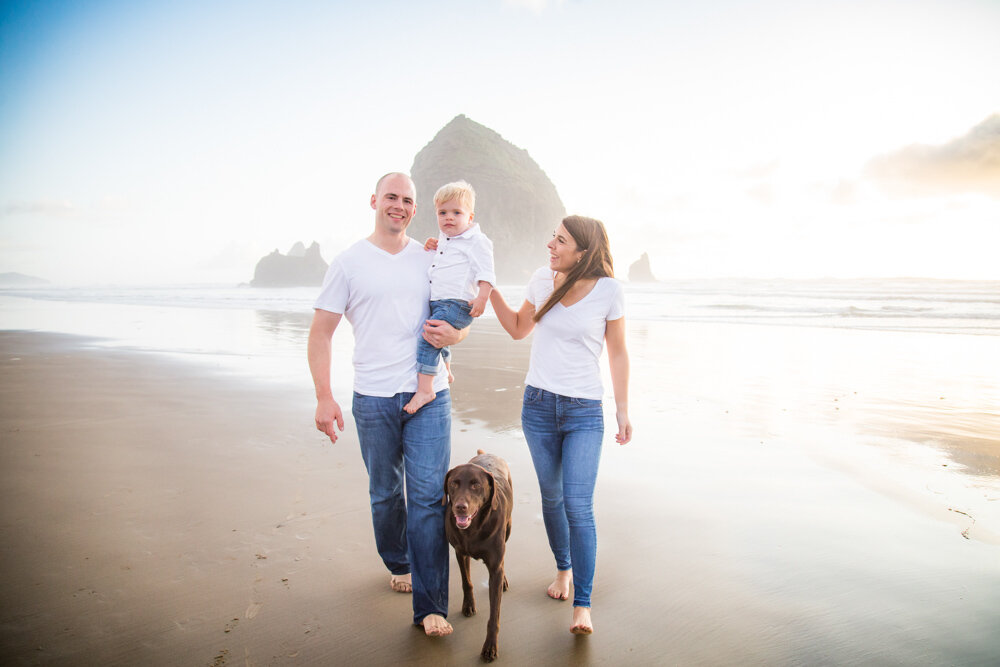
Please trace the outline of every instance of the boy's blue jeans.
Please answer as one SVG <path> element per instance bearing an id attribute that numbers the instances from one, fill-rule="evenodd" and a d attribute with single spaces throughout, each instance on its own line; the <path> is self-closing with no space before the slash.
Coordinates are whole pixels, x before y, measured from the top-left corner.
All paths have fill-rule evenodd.
<path id="1" fill-rule="evenodd" d="M 448 612 L 449 546 L 445 533 L 445 508 L 441 503 L 445 477 L 450 461 L 451 400 L 449 390 L 437 392 L 436 398 L 411 415 L 402 410 L 414 395 L 410 391 L 390 397 L 376 397 L 354 393 L 353 414 L 357 428 L 362 456 L 368 473 L 372 515 L 377 550 L 389 571 L 397 575 L 412 573 L 414 623 L 419 624 L 428 614 L 439 614 L 446 617 Z"/>
<path id="2" fill-rule="evenodd" d="M 563 396 L 528 385 L 525 389 L 522 410 L 522 426 L 540 485 L 543 519 L 551 549 L 555 557 L 558 570 L 573 570 L 574 606 L 589 607 L 595 569 L 597 537 L 593 509 L 593 498 L 601 452 L 604 425 L 601 401 Z"/>
<path id="3" fill-rule="evenodd" d="M 473 319 L 470 314 L 471 308 L 469 302 L 461 299 L 444 299 L 430 302 L 430 315 L 428 319 L 436 319 L 446 321 L 456 329 L 464 329 L 472 323 Z M 441 358 L 448 359 L 451 354 L 448 347 L 436 348 L 420 337 L 418 341 L 417 358 L 417 367 L 418 373 L 426 375 L 436 375 Z"/>

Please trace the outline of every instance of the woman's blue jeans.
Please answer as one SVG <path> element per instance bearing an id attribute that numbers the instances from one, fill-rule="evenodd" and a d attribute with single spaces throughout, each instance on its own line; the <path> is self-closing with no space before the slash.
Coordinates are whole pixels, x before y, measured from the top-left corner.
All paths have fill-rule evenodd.
<path id="1" fill-rule="evenodd" d="M 522 411 L 522 427 L 540 485 L 543 519 L 550 546 L 559 570 L 573 570 L 574 606 L 589 607 L 596 562 L 596 529 L 593 510 L 593 498 L 603 439 L 603 413 L 601 401 L 563 396 L 530 386 L 525 387 Z"/>
<path id="2" fill-rule="evenodd" d="M 430 301 L 430 315 L 428 319 L 433 319 L 446 321 L 456 329 L 463 329 L 471 325 L 473 319 L 470 314 L 471 306 L 468 301 L 457 299 L 443 299 Z M 418 373 L 428 375 L 437 375 L 440 359 L 448 360 L 451 355 L 450 350 L 447 346 L 439 349 L 427 342 L 422 337 L 418 337 L 417 362 Z"/>
<path id="3" fill-rule="evenodd" d="M 445 508 L 441 503 L 445 477 L 450 461 L 451 400 L 449 390 L 437 392 L 435 400 L 423 406 L 412 416 L 402 409 L 414 395 L 411 391 L 390 397 L 375 397 L 354 393 L 353 414 L 359 436 L 361 453 L 368 473 L 372 515 L 377 550 L 389 571 L 396 576 L 412 572 L 414 623 L 419 624 L 428 614 L 439 614 L 446 617 L 448 611 L 449 547 L 445 533 Z"/>

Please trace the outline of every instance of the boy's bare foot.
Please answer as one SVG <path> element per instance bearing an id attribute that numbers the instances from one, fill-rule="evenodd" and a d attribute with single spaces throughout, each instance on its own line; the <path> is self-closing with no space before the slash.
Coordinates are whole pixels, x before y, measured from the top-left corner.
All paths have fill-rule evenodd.
<path id="1" fill-rule="evenodd" d="M 414 414 L 424 405 L 431 402 L 436 398 L 436 394 L 432 391 L 424 392 L 418 390 L 404 407 L 404 411 L 410 414 Z"/>
<path id="2" fill-rule="evenodd" d="M 455 379 L 455 377 L 451 370 L 450 365 L 446 367 L 446 368 L 448 376 L 448 381 L 449 383 L 453 383 Z"/>
<path id="3" fill-rule="evenodd" d="M 412 593 L 412 585 L 411 574 L 406 574 L 404 575 L 391 575 L 390 581 L 390 585 L 393 591 L 400 593 Z"/>
<path id="4" fill-rule="evenodd" d="M 564 600 L 568 599 L 572 582 L 572 570 L 568 570 L 562 571 L 558 571 L 554 580 L 547 590 L 548 597 L 558 600 Z"/>
<path id="5" fill-rule="evenodd" d="M 590 608 L 586 607 L 574 607 L 573 624 L 569 632 L 579 635 L 587 635 L 592 634 L 594 630 L 590 614 Z"/>
<path id="6" fill-rule="evenodd" d="M 440 615 L 434 614 L 430 614 L 423 619 L 422 623 L 426 636 L 436 637 L 449 635 L 454 631 L 451 625 L 445 618 Z"/>

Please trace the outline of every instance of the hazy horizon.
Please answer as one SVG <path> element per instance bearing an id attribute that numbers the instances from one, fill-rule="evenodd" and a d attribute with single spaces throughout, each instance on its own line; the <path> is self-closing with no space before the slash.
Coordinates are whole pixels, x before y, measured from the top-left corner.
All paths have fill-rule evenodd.
<path id="1" fill-rule="evenodd" d="M 785 1 L 680 3 L 499 0 L 349 5 L 308 2 L 291 5 L 151 2 L 137 4 L 114 0 L 86 4 L 6 2 L 0 10 L 0 271 L 38 276 L 60 285 L 238 284 L 250 281 L 258 258 L 317 240 L 327 261 L 371 228 L 369 196 L 381 173 L 410 169 L 414 155 L 453 117 L 462 113 L 528 152 L 554 183 L 568 211 L 601 218 L 608 228 L 619 274 L 646 251 L 656 278 L 889 278 L 1000 279 L 994 249 L 1000 245 L 1000 88 L 994 83 L 1000 60 L 1000 4 L 982 1 L 791 3 Z"/>

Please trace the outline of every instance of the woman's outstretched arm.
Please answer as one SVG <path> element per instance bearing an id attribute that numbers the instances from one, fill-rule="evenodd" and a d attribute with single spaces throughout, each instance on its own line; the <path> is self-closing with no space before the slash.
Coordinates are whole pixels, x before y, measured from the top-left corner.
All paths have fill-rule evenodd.
<path id="1" fill-rule="evenodd" d="M 533 329 L 535 324 L 533 318 L 535 311 L 535 306 L 526 299 L 522 305 L 519 311 L 515 311 L 508 305 L 499 291 L 495 288 L 490 295 L 490 301 L 497 318 L 501 325 L 513 339 L 520 340 L 526 337 Z"/>
<path id="2" fill-rule="evenodd" d="M 607 321 L 605 334 L 614 395 L 616 404 L 616 417 L 618 424 L 618 432 L 615 440 L 621 445 L 628 443 L 632 436 L 632 425 L 628 416 L 628 389 L 630 369 L 630 363 L 625 341 L 625 318 Z"/>

